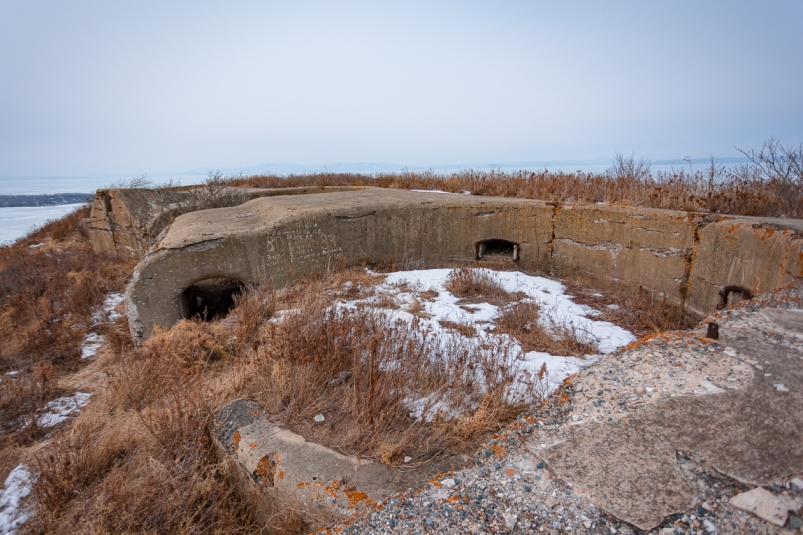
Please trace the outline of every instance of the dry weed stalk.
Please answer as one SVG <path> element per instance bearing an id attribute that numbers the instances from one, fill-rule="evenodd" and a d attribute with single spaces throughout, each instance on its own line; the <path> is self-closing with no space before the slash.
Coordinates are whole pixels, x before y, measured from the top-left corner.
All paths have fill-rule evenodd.
<path id="1" fill-rule="evenodd" d="M 437 189 L 455 193 L 467 190 L 476 195 L 528 198 L 559 202 L 623 204 L 655 208 L 754 216 L 803 218 L 803 144 L 786 146 L 771 137 L 759 151 L 742 151 L 751 162 L 739 166 L 727 168 L 720 166 L 713 160 L 706 171 L 681 169 L 652 173 L 648 161 L 617 154 L 611 169 L 604 173 L 571 173 L 543 171 L 485 172 L 469 170 L 443 176 L 428 172 L 383 173 L 373 176 L 350 173 L 323 173 L 308 175 L 231 177 L 228 182 L 234 186 L 266 187 L 325 186 L 345 185 L 358 186 L 373 186 L 402 189 Z"/>
<path id="2" fill-rule="evenodd" d="M 502 306 L 525 297 L 520 293 L 512 294 L 506 291 L 498 279 L 488 270 L 471 268 L 459 268 L 451 271 L 445 288 L 455 296 L 463 299 L 464 303 L 485 302 L 498 306 Z"/>

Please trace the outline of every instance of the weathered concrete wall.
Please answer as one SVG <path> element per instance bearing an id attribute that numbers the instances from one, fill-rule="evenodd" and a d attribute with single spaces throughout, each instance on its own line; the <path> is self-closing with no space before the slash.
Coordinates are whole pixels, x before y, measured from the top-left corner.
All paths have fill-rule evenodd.
<path id="1" fill-rule="evenodd" d="M 686 212 L 600 205 L 580 206 L 564 205 L 556 209 L 553 245 L 552 268 L 557 273 L 583 272 L 601 283 L 618 282 L 631 286 L 640 286 L 666 295 L 678 301 L 682 301 L 686 285 L 688 262 L 694 246 L 694 226 Z"/>
<path id="2" fill-rule="evenodd" d="M 170 326 L 181 318 L 180 293 L 197 281 L 209 278 L 231 278 L 246 283 L 269 281 L 280 286 L 298 275 L 389 257 L 416 259 L 429 264 L 441 264 L 451 261 L 473 261 L 476 257 L 475 243 L 489 239 L 504 239 L 519 245 L 519 263 L 535 267 L 548 267 L 553 207 L 541 201 L 415 192 L 374 188 L 362 191 L 256 199 L 237 207 L 197 211 L 180 216 L 155 248 L 137 266 L 127 294 L 129 317 L 134 337 L 148 336 L 154 325 Z"/>
<path id="3" fill-rule="evenodd" d="M 803 275 L 803 221 L 742 218 L 630 207 L 562 205 L 532 200 L 369 188 L 364 190 L 255 199 L 236 207 L 197 211 L 180 216 L 139 264 L 126 294 L 133 337 L 148 337 L 154 325 L 170 326 L 181 318 L 180 304 L 181 292 L 198 281 L 209 278 L 232 278 L 248 284 L 267 280 L 279 286 L 300 275 L 387 257 L 414 259 L 429 265 L 475 261 L 478 241 L 501 238 L 517 245 L 517 265 L 551 272 L 559 276 L 583 271 L 601 283 L 618 283 L 662 294 L 701 315 L 715 310 L 720 301 L 720 292 L 727 286 L 741 286 L 754 294 L 782 286 Z"/>
<path id="4" fill-rule="evenodd" d="M 140 259 L 154 243 L 169 221 L 177 215 L 186 211 L 183 205 L 189 203 L 204 204 L 204 186 L 186 186 L 181 187 L 147 189 L 143 188 L 119 188 L 101 189 L 96 192 L 89 219 L 86 226 L 93 249 L 96 253 L 116 256 L 123 259 Z M 225 188 L 217 193 L 218 201 L 224 198 L 230 204 L 241 204 L 255 198 L 359 190 L 364 187 L 342 186 L 308 186 L 289 188 Z"/>
<path id="5" fill-rule="evenodd" d="M 762 218 L 745 218 L 723 217 L 713 222 L 702 221 L 697 230 L 698 238 L 691 264 L 687 305 L 695 310 L 705 312 L 713 311 L 720 302 L 720 293 L 724 287 L 735 286 L 744 287 L 754 295 L 784 286 L 796 278 L 803 277 L 803 221 Z"/>

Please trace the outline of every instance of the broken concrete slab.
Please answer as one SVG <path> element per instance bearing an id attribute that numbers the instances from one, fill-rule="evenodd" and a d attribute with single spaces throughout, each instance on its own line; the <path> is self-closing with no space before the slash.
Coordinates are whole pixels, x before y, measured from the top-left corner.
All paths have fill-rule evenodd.
<path id="1" fill-rule="evenodd" d="M 276 511 L 290 507 L 301 515 L 309 528 L 314 529 L 368 510 L 390 495 L 424 485 L 432 474 L 465 466 L 467 458 L 461 456 L 441 459 L 423 466 L 395 468 L 364 458 L 342 454 L 316 443 L 306 441 L 303 437 L 264 418 L 262 412 L 254 402 L 240 400 L 226 407 L 221 414 L 217 439 L 218 449 L 229 468 L 229 475 L 236 483 L 240 493 L 256 514 L 265 520 Z"/>
<path id="2" fill-rule="evenodd" d="M 786 522 L 788 515 L 786 503 L 768 491 L 760 487 L 757 487 L 747 492 L 741 493 L 733 497 L 729 502 L 734 506 L 751 513 L 761 518 L 778 526 L 783 526 Z"/>
<path id="3" fill-rule="evenodd" d="M 788 479 L 803 471 L 803 443 L 799 440 L 803 425 L 803 349 L 796 337 L 784 333 L 787 315 L 796 317 L 800 309 L 741 307 L 715 318 L 721 323 L 719 342 L 708 341 L 696 346 L 712 348 L 700 352 L 682 338 L 690 336 L 677 333 L 674 344 L 667 346 L 662 339 L 674 340 L 671 334 L 641 342 L 618 354 L 607 356 L 594 367 L 603 368 L 606 360 L 628 361 L 643 369 L 645 360 L 671 358 L 682 351 L 696 353 L 698 361 L 706 364 L 712 349 L 738 361 L 753 362 L 756 369 L 748 383 L 734 390 L 702 389 L 695 396 L 686 393 L 661 397 L 648 404 L 633 404 L 633 410 L 606 421 L 582 424 L 590 406 L 582 401 L 585 397 L 608 399 L 597 395 L 598 387 L 593 368 L 583 372 L 571 383 L 579 391 L 572 414 L 578 420 L 558 428 L 542 430 L 529 447 L 564 479 L 587 490 L 604 510 L 644 530 L 652 529 L 669 515 L 689 510 L 694 502 L 694 482 L 687 479 L 678 467 L 676 455 L 689 456 L 742 483 L 754 485 L 770 485 L 775 481 Z M 671 361 L 662 372 L 670 382 L 681 380 L 682 375 L 673 374 Z M 783 380 L 784 391 L 774 387 L 779 378 Z M 781 319 L 780 325 L 773 322 L 776 317 Z"/>

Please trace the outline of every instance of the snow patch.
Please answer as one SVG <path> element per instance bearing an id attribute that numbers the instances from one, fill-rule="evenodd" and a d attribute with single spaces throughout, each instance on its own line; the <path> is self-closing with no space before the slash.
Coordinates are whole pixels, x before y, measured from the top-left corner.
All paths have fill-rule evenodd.
<path id="1" fill-rule="evenodd" d="M 78 412 L 87 404 L 91 396 L 89 393 L 85 393 L 78 391 L 74 396 L 58 398 L 48 403 L 43 409 L 49 412 L 42 413 L 37 420 L 38 425 L 43 428 L 52 427 L 64 421 Z"/>
<path id="2" fill-rule="evenodd" d="M 0 497 L 0 535 L 9 535 L 17 533 L 18 529 L 33 516 L 33 508 L 21 506 L 21 501 L 30 494 L 36 481 L 36 475 L 31 473 L 26 465 L 20 464 L 12 470 L 6 479 Z"/>
<path id="3" fill-rule="evenodd" d="M 494 333 L 493 321 L 502 311 L 500 307 L 484 302 L 466 305 L 446 289 L 451 269 L 429 269 L 396 272 L 388 274 L 383 283 L 377 286 L 375 295 L 364 299 L 333 303 L 335 307 L 352 308 L 358 305 L 373 305 L 389 319 L 410 323 L 416 321 L 424 337 L 431 341 L 439 354 L 449 355 L 448 348 L 456 342 L 474 344 L 480 354 L 483 346 L 492 346 L 498 349 L 492 355 L 506 360 L 505 365 L 513 369 L 520 379 L 511 390 L 511 395 L 518 395 L 533 387 L 533 380 L 545 364 L 547 373 L 540 381 L 543 395 L 553 393 L 566 378 L 581 371 L 601 358 L 600 354 L 587 355 L 583 358 L 557 355 L 534 351 L 524 353 L 518 341 L 507 335 Z M 474 268 L 483 270 L 511 293 L 522 292 L 527 300 L 537 303 L 541 310 L 539 321 L 547 328 L 551 326 L 566 326 L 573 330 L 581 341 L 594 343 L 600 353 L 609 353 L 634 341 L 636 337 L 628 331 L 609 322 L 592 320 L 589 316 L 597 316 L 599 312 L 585 305 L 574 303 L 560 282 L 517 272 L 499 272 L 483 268 Z M 470 407 L 451 407 L 429 396 L 404 399 L 412 417 L 431 421 L 437 416 L 446 420 L 453 418 Z M 403 308 L 416 302 L 420 305 L 420 314 L 414 315 L 404 310 L 380 309 L 381 294 L 387 295 Z M 450 322 L 474 327 L 475 336 L 467 337 L 444 326 Z M 477 382 L 484 384 L 485 378 L 477 376 Z"/>
<path id="4" fill-rule="evenodd" d="M 105 338 L 103 336 L 93 332 L 89 332 L 85 337 L 81 349 L 82 353 L 80 358 L 84 359 L 93 357 L 97 352 L 103 343 Z"/>

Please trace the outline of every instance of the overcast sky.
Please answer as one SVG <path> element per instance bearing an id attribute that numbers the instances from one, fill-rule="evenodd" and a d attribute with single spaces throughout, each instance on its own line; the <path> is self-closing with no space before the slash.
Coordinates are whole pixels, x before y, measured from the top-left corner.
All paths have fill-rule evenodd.
<path id="1" fill-rule="evenodd" d="M 268 163 L 388 162 L 412 166 L 467 162 L 583 159 L 631 152 L 654 159 L 738 155 L 734 147 L 757 148 L 772 134 L 789 144 L 803 142 L 803 1 L 776 1 L 440 2 L 172 1 L 0 1 L 0 175 L 38 175 L 100 172 L 160 174 L 207 166 L 247 166 Z"/>

